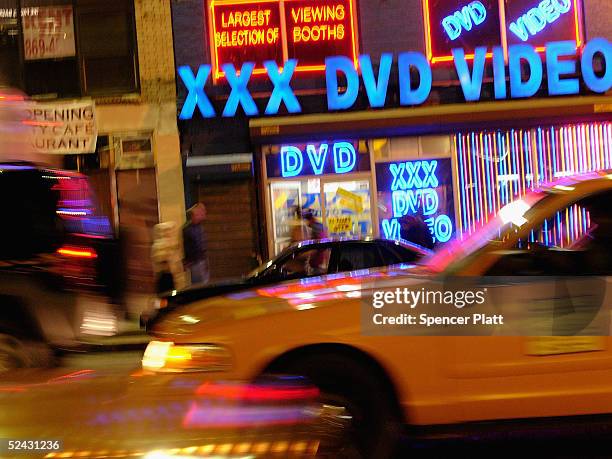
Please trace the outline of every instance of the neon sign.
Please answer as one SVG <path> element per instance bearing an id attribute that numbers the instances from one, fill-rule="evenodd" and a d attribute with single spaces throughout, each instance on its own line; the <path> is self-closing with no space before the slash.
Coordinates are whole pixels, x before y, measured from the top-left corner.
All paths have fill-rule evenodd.
<path id="1" fill-rule="evenodd" d="M 333 144 L 331 149 L 333 157 L 333 169 L 336 174 L 343 174 L 353 171 L 356 165 L 357 156 L 355 149 L 351 143 L 347 142 L 337 142 Z M 292 146 L 282 146 L 280 151 L 281 169 L 281 173 L 282 177 L 295 177 L 302 174 L 304 169 L 304 154 L 298 147 Z M 311 167 L 315 175 L 323 175 L 328 153 L 330 151 L 329 144 L 323 142 L 318 148 L 312 144 L 308 144 L 306 148 L 307 157 Z"/>
<path id="2" fill-rule="evenodd" d="M 505 46 L 501 34 L 503 19 L 503 0 L 452 0 L 422 0 L 424 16 L 426 53 L 430 63 L 453 62 L 452 48 L 461 47 L 465 50 L 467 58 L 472 59 L 474 49 L 478 46 L 494 47 Z"/>
<path id="3" fill-rule="evenodd" d="M 536 47 L 529 44 L 516 44 L 508 47 L 508 64 L 506 68 L 504 50 L 501 46 L 490 48 L 476 47 L 472 56 L 473 62 L 472 69 L 468 64 L 469 57 L 462 48 L 452 49 L 452 56 L 466 101 L 480 101 L 487 56 L 492 56 L 495 99 L 508 99 L 506 79 L 509 75 L 510 99 L 533 97 L 541 88 L 545 75 L 549 95 L 575 95 L 580 93 L 580 80 L 574 76 L 579 59 L 584 85 L 593 93 L 604 93 L 612 88 L 612 45 L 605 38 L 595 38 L 587 43 L 579 56 L 573 40 L 547 43 L 545 64 Z M 326 58 L 325 72 L 328 110 L 344 110 L 352 108 L 358 98 L 361 78 L 371 107 L 383 107 L 386 101 L 393 58 L 393 54 L 385 53 L 381 58 L 377 76 L 375 75 L 370 57 L 366 55 L 358 57 L 362 72 L 360 77 L 350 58 L 341 56 Z M 399 86 L 399 102 L 401 106 L 419 105 L 427 100 L 432 90 L 433 78 L 431 66 L 423 54 L 415 52 L 405 52 L 397 56 L 397 67 Z M 301 106 L 291 86 L 291 79 L 297 68 L 297 60 L 286 61 L 282 71 L 275 61 L 264 61 L 264 70 L 274 87 L 265 110 L 265 115 L 276 115 L 282 103 L 290 113 L 301 113 Z M 245 62 L 239 70 L 232 64 L 222 65 L 232 91 L 221 114 L 225 117 L 235 116 L 240 106 L 248 117 L 261 114 L 249 91 L 248 85 L 251 75 L 255 73 L 255 63 Z M 188 92 L 179 119 L 191 119 L 197 108 L 204 118 L 215 117 L 217 112 L 206 95 L 205 86 L 211 72 L 211 65 L 201 65 L 195 76 L 189 67 L 183 66 L 177 70 Z M 603 74 L 594 69 L 594 55 L 600 55 L 605 65 Z M 524 80 L 523 66 L 528 67 L 528 78 Z M 345 82 L 341 85 L 337 74 L 343 74 Z"/>
<path id="4" fill-rule="evenodd" d="M 546 43 L 560 41 L 573 41 L 576 48 L 582 46 L 582 9 L 580 0 L 514 0 L 505 2 L 504 15 L 506 22 L 502 31 L 507 37 L 508 45 L 528 43 L 536 48 L 538 52 L 544 53 L 546 49 Z"/>
<path id="5" fill-rule="evenodd" d="M 338 140 L 326 142 L 286 145 L 282 145 L 275 151 L 265 154 L 266 166 L 266 174 L 268 178 L 292 178 L 308 176 L 319 176 L 331 174 L 343 174 L 366 171 L 370 170 L 369 154 L 366 150 L 360 151 L 358 142 Z"/>
<path id="6" fill-rule="evenodd" d="M 216 1 L 210 1 L 209 29 L 215 79 L 225 75 L 224 65 L 230 63 L 239 66 L 248 61 L 254 61 L 256 65 L 253 70 L 253 74 L 264 74 L 265 70 L 262 65 L 263 61 L 270 60 L 275 62 L 280 66 L 284 60 L 281 39 L 281 14 L 279 2 L 274 0 L 230 2 Z"/>
<path id="7" fill-rule="evenodd" d="M 548 24 L 552 24 L 560 18 L 564 14 L 568 13 L 572 8 L 571 0 L 542 0 L 536 7 L 532 8 L 509 25 L 509 30 L 524 42 L 528 40 L 530 36 L 534 36 L 545 28 Z"/>
<path id="8" fill-rule="evenodd" d="M 213 81 L 225 76 L 224 65 L 231 63 L 239 67 L 246 62 L 255 62 L 252 75 L 263 75 L 267 73 L 263 63 L 271 60 L 281 67 L 283 62 L 295 59 L 299 63 L 294 72 L 325 71 L 325 57 L 333 55 L 350 55 L 357 66 L 357 32 L 354 0 L 209 0 L 209 23 L 211 54 L 213 58 Z"/>
<path id="9" fill-rule="evenodd" d="M 487 15 L 487 11 L 484 5 L 479 1 L 473 1 L 468 5 L 448 16 L 443 19 L 442 24 L 443 27 L 451 41 L 456 40 L 461 34 L 463 29 L 470 31 L 475 26 L 481 25 L 486 19 Z"/>
<path id="10" fill-rule="evenodd" d="M 450 159 L 436 159 L 383 163 L 377 163 L 376 172 L 379 202 L 383 204 L 380 211 L 381 231 L 385 238 L 396 239 L 401 238 L 400 223 L 401 219 L 407 215 L 422 215 L 424 221 L 430 230 L 435 242 L 444 243 L 449 241 L 454 233 L 454 206 L 452 186 Z"/>

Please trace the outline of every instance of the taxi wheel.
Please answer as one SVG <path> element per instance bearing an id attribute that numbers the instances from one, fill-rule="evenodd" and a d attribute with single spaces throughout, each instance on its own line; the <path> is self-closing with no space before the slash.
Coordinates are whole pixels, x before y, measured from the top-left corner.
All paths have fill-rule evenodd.
<path id="1" fill-rule="evenodd" d="M 377 374 L 376 370 L 371 366 L 342 355 L 324 354 L 316 354 L 291 362 L 279 369 L 274 369 L 276 373 L 304 376 L 320 389 L 320 400 L 324 412 L 342 412 L 341 418 L 348 421 L 342 444 L 336 446 L 338 450 L 322 457 L 347 458 L 382 459 L 392 457 L 396 447 L 400 432 L 400 419 L 399 412 L 389 387 Z"/>

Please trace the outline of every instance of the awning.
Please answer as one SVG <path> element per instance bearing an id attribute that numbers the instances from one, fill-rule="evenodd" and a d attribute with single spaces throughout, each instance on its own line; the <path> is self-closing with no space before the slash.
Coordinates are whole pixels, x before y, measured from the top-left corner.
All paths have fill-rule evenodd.
<path id="1" fill-rule="evenodd" d="M 250 132 L 252 141 L 257 144 L 272 143 L 279 141 L 298 141 L 321 140 L 342 137 L 383 137 L 390 136 L 436 134 L 461 131 L 477 128 L 481 129 L 519 126 L 526 127 L 541 124 L 556 124 L 568 122 L 593 121 L 599 119 L 609 119 L 612 115 L 612 95 L 601 96 L 563 97 L 439 105 L 345 112 L 250 119 Z"/>

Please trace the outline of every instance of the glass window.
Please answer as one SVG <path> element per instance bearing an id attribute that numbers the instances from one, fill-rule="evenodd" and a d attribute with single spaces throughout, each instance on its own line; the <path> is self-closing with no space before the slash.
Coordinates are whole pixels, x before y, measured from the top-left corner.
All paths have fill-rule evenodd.
<path id="1" fill-rule="evenodd" d="M 132 91 L 137 89 L 135 69 L 134 22 L 132 9 L 120 5 L 109 6 L 105 3 L 104 8 L 91 6 L 78 11 L 80 48 L 83 74 L 83 93 L 90 94 L 112 91 Z"/>
<path id="2" fill-rule="evenodd" d="M 338 253 L 336 271 L 339 272 L 353 271 L 355 270 L 366 269 L 383 265 L 382 259 L 379 254 L 376 246 L 369 244 L 349 244 L 338 247 Z"/>
<path id="3" fill-rule="evenodd" d="M 19 28 L 17 14 L 17 0 L 0 0 L 0 86 L 17 87 L 21 86 L 20 64 L 19 51 Z"/>
<path id="4" fill-rule="evenodd" d="M 331 252 L 331 249 L 326 247 L 319 247 L 317 248 L 299 251 L 294 252 L 290 257 L 279 264 L 278 270 L 283 278 L 294 278 L 321 275 L 326 274 L 328 270 L 328 266 Z"/>
<path id="5" fill-rule="evenodd" d="M 494 266 L 489 270 L 488 275 L 559 275 L 563 276 L 586 275 L 608 275 L 612 273 L 612 216 L 608 204 L 612 198 L 612 193 L 609 192 L 584 199 L 558 212 L 551 218 L 547 219 L 539 229 L 531 231 L 529 237 L 518 241 L 515 248 L 503 254 Z"/>
<path id="6" fill-rule="evenodd" d="M 399 245 L 392 244 L 388 244 L 380 247 L 384 260 L 383 260 L 385 265 L 395 264 L 400 263 L 410 263 L 416 261 L 418 257 L 417 253 Z"/>
<path id="7" fill-rule="evenodd" d="M 74 16 L 72 2 L 68 0 L 23 0 L 21 3 L 22 35 L 24 64 L 25 90 L 30 95 L 44 95 L 54 97 L 71 97 L 80 95 L 80 82 L 78 66 L 76 56 L 76 46 Z"/>

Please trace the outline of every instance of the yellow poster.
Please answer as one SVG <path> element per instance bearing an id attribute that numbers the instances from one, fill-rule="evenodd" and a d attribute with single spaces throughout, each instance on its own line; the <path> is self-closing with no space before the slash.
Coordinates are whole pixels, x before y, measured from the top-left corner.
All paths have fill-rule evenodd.
<path id="1" fill-rule="evenodd" d="M 341 216 L 337 217 L 330 217 L 327 219 L 329 234 L 337 234 L 352 233 L 353 225 L 353 218 L 350 216 Z"/>
<path id="2" fill-rule="evenodd" d="M 337 188 L 336 195 L 339 199 L 339 204 L 343 207 L 354 211 L 357 213 L 363 212 L 363 198 L 357 194 L 351 192 L 342 188 Z"/>

